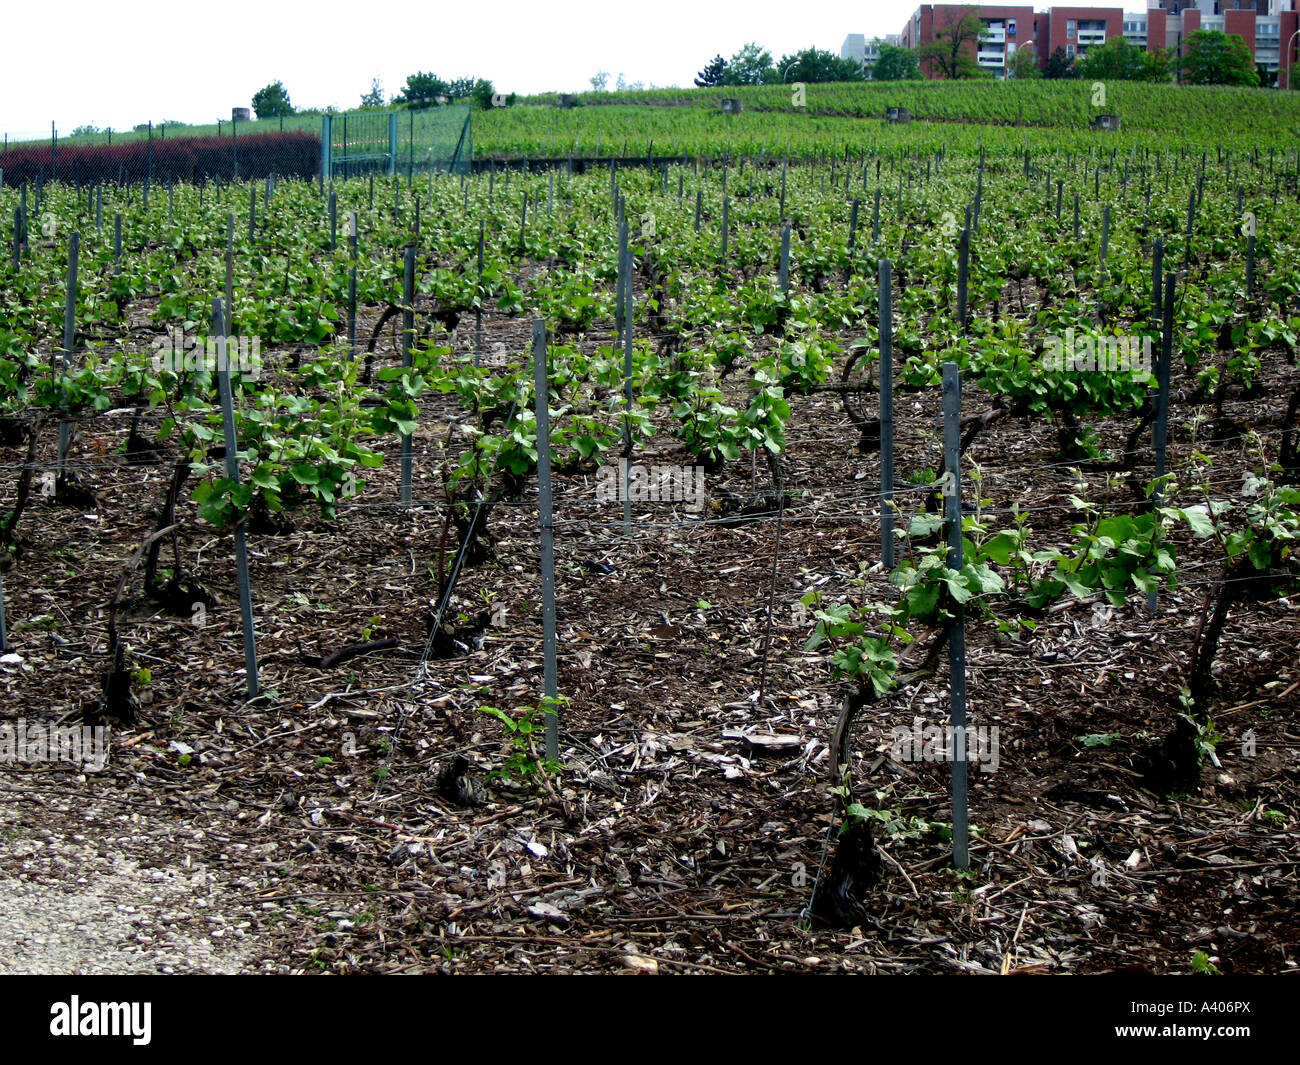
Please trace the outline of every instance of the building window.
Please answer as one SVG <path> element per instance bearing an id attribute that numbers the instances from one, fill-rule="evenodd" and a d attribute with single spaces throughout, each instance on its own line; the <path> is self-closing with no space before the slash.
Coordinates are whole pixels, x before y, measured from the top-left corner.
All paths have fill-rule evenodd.
<path id="1" fill-rule="evenodd" d="M 1076 32 L 1076 20 L 1071 19 L 1067 20 L 1066 29 L 1066 35 L 1067 39 L 1074 39 Z"/>
<path id="2" fill-rule="evenodd" d="M 1068 59 L 1073 59 L 1076 53 L 1076 49 L 1074 43 L 1066 44 L 1066 54 Z"/>
<path id="3" fill-rule="evenodd" d="M 1009 19 L 1007 22 L 1007 34 L 1010 36 L 1016 36 L 1016 19 Z"/>

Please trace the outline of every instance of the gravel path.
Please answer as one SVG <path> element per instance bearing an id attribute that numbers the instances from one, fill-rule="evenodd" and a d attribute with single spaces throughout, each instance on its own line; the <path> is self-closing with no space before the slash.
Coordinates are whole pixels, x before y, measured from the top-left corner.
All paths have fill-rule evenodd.
<path id="1" fill-rule="evenodd" d="M 259 971 L 242 919 L 218 873 L 196 857 L 212 846 L 175 812 L 104 802 L 84 795 L 72 775 L 44 776 L 46 782 L 33 787 L 14 773 L 2 773 L 0 785 L 0 974 L 238 973 Z"/>

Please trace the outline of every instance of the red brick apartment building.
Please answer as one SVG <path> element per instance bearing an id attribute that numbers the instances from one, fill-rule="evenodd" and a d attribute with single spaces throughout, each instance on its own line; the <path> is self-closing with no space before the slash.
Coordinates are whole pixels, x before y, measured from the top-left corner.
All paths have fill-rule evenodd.
<path id="1" fill-rule="evenodd" d="M 1139 48 L 1166 48 L 1176 55 L 1181 54 L 1185 37 L 1199 29 L 1216 30 L 1242 36 L 1260 66 L 1279 75 L 1276 84 L 1288 88 L 1300 23 L 1296 0 L 1147 0 L 1147 9 L 1128 14 L 1121 8 L 1085 7 L 1053 7 L 1039 13 L 1029 6 L 926 4 L 919 6 L 898 37 L 902 46 L 913 48 L 929 43 L 973 7 L 988 29 L 978 43 L 967 46 L 980 67 L 999 77 L 1008 77 L 1016 51 L 1031 47 L 1041 68 L 1059 46 L 1071 60 L 1120 35 Z M 921 66 L 926 77 L 937 76 L 929 63 Z"/>

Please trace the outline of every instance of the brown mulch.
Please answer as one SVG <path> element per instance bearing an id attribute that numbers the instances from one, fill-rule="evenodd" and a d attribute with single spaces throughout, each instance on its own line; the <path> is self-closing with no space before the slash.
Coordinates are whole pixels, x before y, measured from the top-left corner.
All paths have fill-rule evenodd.
<path id="1" fill-rule="evenodd" d="M 947 670 L 870 708 L 852 731 L 855 797 L 890 818 L 880 832 L 887 861 L 856 928 L 832 929 L 802 920 L 833 824 L 827 747 L 843 694 L 820 652 L 803 651 L 811 624 L 795 604 L 806 591 L 893 601 L 879 559 L 878 455 L 863 455 L 835 397 L 794 398 L 785 485 L 812 493 L 787 509 L 780 532 L 766 688 L 758 699 L 777 526 L 771 517 L 734 526 L 670 503 L 637 505 L 634 536 L 621 537 L 622 505 L 596 505 L 590 474 L 558 477 L 556 515 L 562 771 L 549 790 L 491 779 L 508 752 L 499 723 L 474 708 L 536 705 L 542 685 L 539 555 L 534 488 L 491 512 L 494 558 L 464 572 L 447 622 L 461 646 L 418 667 L 434 603 L 442 518 L 439 461 L 456 406 L 431 396 L 416 441 L 415 509 L 397 509 L 396 442 L 383 443 L 389 460 L 335 524 L 298 511 L 293 532 L 249 537 L 263 699 L 246 703 L 231 540 L 182 513 L 186 565 L 220 598 L 200 627 L 137 596 L 122 622 L 132 669 L 148 668 L 139 723 L 112 729 L 110 764 L 98 775 L 58 765 L 5 766 L 0 797 L 8 803 L 74 795 L 135 806 L 192 830 L 205 861 L 222 876 L 221 907 L 244 928 L 258 968 L 310 972 L 1011 972 L 1188 971 L 1198 949 L 1224 972 L 1289 972 L 1300 948 L 1295 898 L 1300 682 L 1294 599 L 1236 610 L 1221 649 L 1218 766 L 1206 765 L 1196 794 L 1165 798 L 1143 787 L 1141 755 L 1173 726 L 1205 583 L 1163 594 L 1155 617 L 1135 595 L 1121 609 L 1081 604 L 1043 614 L 1031 636 L 1013 640 L 978 618 L 968 624 L 970 722 L 1001 729 L 997 772 L 971 771 L 972 870 L 951 870 L 947 766 L 897 763 L 888 757 L 891 726 L 947 720 Z M 83 424 L 72 458 L 103 504 L 81 512 L 38 498 L 22 520 L 23 552 L 3 578 L 14 663 L 0 672 L 5 720 L 75 720 L 105 673 L 106 604 L 156 513 L 168 466 L 129 467 L 118 454 L 130 417 L 111 413 Z M 1074 477 L 1056 455 L 1054 426 L 1010 421 L 982 433 L 966 457 L 1001 529 L 1013 502 L 1030 509 L 1035 546 L 1068 542 Z M 903 478 L 938 461 L 937 398 L 928 393 L 897 397 L 899 485 L 906 512 L 919 498 Z M 1247 459 L 1241 440 L 1203 441 L 1221 495 L 1236 497 Z M 1271 447 L 1287 389 L 1229 403 L 1231 416 L 1262 431 Z M 709 479 L 710 498 L 764 490 L 767 470 L 746 456 Z M 439 786 L 441 770 L 459 753 L 486 794 L 482 805 L 463 805 Z M 387 636 L 399 645 L 322 671 L 301 658 Z M 1186 538 L 1177 541 L 1189 583 L 1212 578 L 1218 569 Z M 491 319 L 489 338 L 525 352 L 529 322 Z M 1191 453 L 1186 408 L 1171 416 L 1171 468 Z M 0 506 L 11 506 L 20 447 L 3 447 Z M 662 434 L 642 461 L 691 461 Z M 1128 425 L 1097 425 L 1103 444 L 1117 447 Z M 475 624 L 495 604 L 504 604 L 503 625 Z M 135 857 L 163 867 L 179 860 L 167 850 Z M 967 393 L 967 412 L 985 408 L 988 397 Z M 1101 499 L 1104 473 L 1084 471 Z M 1271 357 L 1266 374 L 1293 373 Z"/>

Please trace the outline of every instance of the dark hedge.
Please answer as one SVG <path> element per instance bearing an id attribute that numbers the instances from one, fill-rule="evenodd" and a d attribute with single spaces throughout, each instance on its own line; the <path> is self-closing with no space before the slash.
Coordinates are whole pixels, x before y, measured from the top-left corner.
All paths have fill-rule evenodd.
<path id="1" fill-rule="evenodd" d="M 237 146 L 230 137 L 207 137 L 154 139 L 151 149 L 147 140 L 135 140 L 113 145 L 73 146 L 56 145 L 52 161 L 50 146 L 13 146 L 0 152 L 0 163 L 6 186 L 51 179 L 52 173 L 60 181 L 94 184 L 104 182 L 143 182 L 151 169 L 153 182 L 214 180 L 255 179 L 274 173 L 280 177 L 316 178 L 320 171 L 320 135 L 300 131 L 256 134 L 238 137 Z M 237 149 L 238 175 L 234 172 Z"/>

